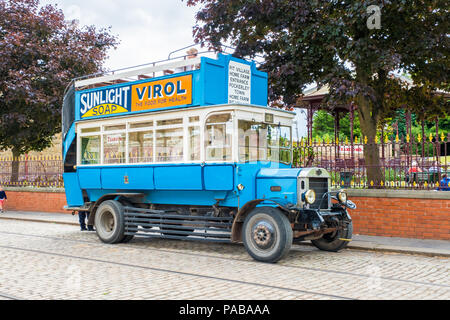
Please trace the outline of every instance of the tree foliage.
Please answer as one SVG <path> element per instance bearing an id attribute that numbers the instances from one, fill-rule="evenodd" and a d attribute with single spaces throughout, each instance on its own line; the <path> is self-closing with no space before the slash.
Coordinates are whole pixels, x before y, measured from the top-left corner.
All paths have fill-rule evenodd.
<path id="1" fill-rule="evenodd" d="M 393 1 L 353 0 L 187 0 L 189 6 L 200 5 L 193 32 L 197 41 L 219 50 L 221 44 L 227 42 L 236 47 L 235 55 L 252 58 L 257 54 L 263 55 L 265 60 L 262 68 L 269 73 L 269 96 L 272 101 L 282 99 L 287 106 L 294 106 L 306 85 L 313 82 L 330 86 L 329 104 L 353 102 L 357 107 L 362 134 L 370 141 L 374 141 L 378 125 L 395 110 L 406 105 L 411 87 L 392 76 L 393 72 L 400 70 L 411 75 L 414 84 L 419 88 L 415 92 L 422 99 L 438 89 L 449 89 L 448 78 L 450 73 L 449 52 L 449 21 L 448 2 L 444 0 L 399 0 Z M 375 144 L 373 148 L 365 148 L 366 163 L 375 166 L 368 173 L 370 179 L 376 182 L 381 180 L 381 171 L 376 169 L 379 159 Z M 367 22 L 374 14 L 367 9 L 374 4 L 379 5 L 381 16 L 381 29 L 369 28 Z M 448 101 L 443 101 L 433 112 L 442 116 L 448 115 Z M 421 107 L 430 108 L 427 103 Z"/>
<path id="2" fill-rule="evenodd" d="M 328 137 L 329 141 L 334 141 L 335 119 L 333 115 L 324 110 L 319 110 L 314 114 L 313 123 L 313 138 L 319 137 L 324 142 Z M 345 141 L 345 139 L 350 140 L 351 135 L 350 116 L 349 114 L 341 115 L 339 122 L 339 141 Z M 360 138 L 361 136 L 361 132 L 358 115 L 355 114 L 353 125 L 353 136 Z"/>
<path id="3" fill-rule="evenodd" d="M 103 62 L 107 56 L 107 49 L 117 46 L 117 39 L 104 29 L 98 30 L 92 26 L 79 28 L 76 21 L 65 21 L 63 12 L 52 5 L 40 7 L 39 0 L 0 0 L 0 149 L 12 149 L 14 157 L 32 150 L 40 151 L 49 146 L 52 138 L 61 128 L 61 108 L 65 88 L 74 77 L 99 71 Z"/>

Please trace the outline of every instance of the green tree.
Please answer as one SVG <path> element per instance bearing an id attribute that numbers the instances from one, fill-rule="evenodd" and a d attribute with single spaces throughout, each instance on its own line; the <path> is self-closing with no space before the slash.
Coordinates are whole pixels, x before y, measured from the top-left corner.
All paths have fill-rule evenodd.
<path id="1" fill-rule="evenodd" d="M 335 117 L 331 114 L 324 110 L 319 110 L 314 114 L 313 123 L 313 137 L 330 138 L 330 141 L 334 139 L 335 121 Z M 345 138 L 350 139 L 351 135 L 350 116 L 349 114 L 345 114 L 339 121 L 339 140 L 344 142 Z M 361 137 L 361 132 L 358 115 L 355 112 L 353 123 L 353 137 Z"/>
<path id="2" fill-rule="evenodd" d="M 391 125 L 394 126 L 395 124 L 395 127 L 390 138 L 391 140 L 396 138 L 398 132 L 399 139 L 405 139 L 406 137 L 407 132 L 406 127 L 406 113 L 404 109 L 399 109 L 395 111 L 393 119 L 391 121 Z"/>
<path id="3" fill-rule="evenodd" d="M 15 158 L 31 150 L 40 151 L 51 145 L 52 137 L 61 130 L 61 110 L 64 91 L 71 79 L 78 76 L 99 71 L 103 62 L 107 56 L 107 50 L 117 44 L 115 37 L 111 36 L 108 30 L 97 30 L 92 26 L 79 29 L 75 21 L 65 21 L 63 12 L 50 5 L 39 8 L 39 0 L 0 0 L 0 149 L 11 149 Z M 13 161 L 12 181 L 16 181 L 18 173 L 18 161 Z"/>
<path id="4" fill-rule="evenodd" d="M 219 50 L 222 43 L 227 41 L 236 48 L 234 55 L 253 58 L 257 53 L 264 57 L 263 69 L 269 72 L 269 96 L 273 101 L 282 99 L 287 106 L 293 106 L 307 83 L 330 84 L 330 103 L 354 102 L 357 106 L 362 134 L 373 142 L 380 122 L 392 115 L 392 111 L 405 105 L 408 88 L 391 75 L 393 71 L 400 70 L 412 75 L 412 79 L 417 86 L 426 83 L 428 91 L 438 88 L 447 89 L 449 72 L 449 22 L 448 1 L 440 0 L 380 1 L 375 8 L 373 0 L 343 1 L 329 0 L 187 0 L 187 5 L 201 5 L 196 17 L 198 22 L 193 31 L 197 41 Z M 378 184 L 382 177 L 377 146 L 370 142 L 363 151 L 368 167 L 368 179 Z M 370 22 L 378 19 L 382 22 L 379 27 Z M 441 114 L 448 113 L 447 109 L 440 109 Z"/>
<path id="5" fill-rule="evenodd" d="M 313 121 L 313 137 L 322 137 L 320 138 L 329 137 L 333 137 L 334 139 L 334 129 L 335 121 L 333 116 L 327 112 L 323 110 L 319 110 L 314 114 Z"/>

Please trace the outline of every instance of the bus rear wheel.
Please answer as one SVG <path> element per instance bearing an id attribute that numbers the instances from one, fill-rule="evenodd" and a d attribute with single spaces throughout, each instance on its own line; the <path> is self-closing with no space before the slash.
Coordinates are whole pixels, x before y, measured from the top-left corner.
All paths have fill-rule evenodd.
<path id="1" fill-rule="evenodd" d="M 288 219 L 279 209 L 271 207 L 256 207 L 245 219 L 243 229 L 243 242 L 246 249 L 250 256 L 259 261 L 274 263 L 284 257 L 289 251 L 291 247 L 293 238 L 293 232 Z"/>
<path id="2" fill-rule="evenodd" d="M 96 212 L 94 222 L 97 234 L 101 241 L 105 243 L 112 244 L 131 241 L 130 240 L 134 237 L 129 235 L 125 235 L 124 209 L 121 203 L 117 201 L 111 200 L 107 200 L 100 204 L 100 205 Z"/>

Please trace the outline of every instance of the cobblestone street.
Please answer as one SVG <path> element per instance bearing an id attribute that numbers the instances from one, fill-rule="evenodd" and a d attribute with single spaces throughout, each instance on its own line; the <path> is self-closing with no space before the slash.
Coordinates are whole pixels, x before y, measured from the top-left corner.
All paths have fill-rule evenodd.
<path id="1" fill-rule="evenodd" d="M 209 243 L 169 240 L 135 238 L 127 244 L 111 245 L 103 244 L 94 232 L 80 232 L 76 226 L 33 222 L 2 220 L 0 224 L 0 259 L 2 263 L 0 270 L 0 299 L 230 299 L 450 299 L 450 263 L 448 258 L 392 253 L 371 252 L 347 249 L 337 253 L 323 252 L 311 246 L 295 245 L 288 256 L 277 264 L 264 264 L 252 260 L 242 245 Z"/>

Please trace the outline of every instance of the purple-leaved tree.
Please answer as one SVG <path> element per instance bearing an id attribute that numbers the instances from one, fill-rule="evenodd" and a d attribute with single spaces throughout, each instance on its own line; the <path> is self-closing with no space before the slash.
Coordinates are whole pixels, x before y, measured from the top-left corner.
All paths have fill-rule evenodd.
<path id="1" fill-rule="evenodd" d="M 72 78 L 99 71 L 107 55 L 108 49 L 115 48 L 118 42 L 108 29 L 97 30 L 92 26 L 80 28 L 75 21 L 66 21 L 62 11 L 51 5 L 40 7 L 39 0 L 0 0 L 0 149 L 11 149 L 13 156 L 17 157 L 31 150 L 40 151 L 49 146 L 53 136 L 61 130 L 61 110 L 64 90 Z M 12 181 L 18 181 L 18 161 L 13 161 Z"/>

